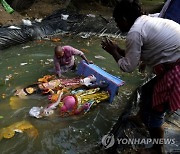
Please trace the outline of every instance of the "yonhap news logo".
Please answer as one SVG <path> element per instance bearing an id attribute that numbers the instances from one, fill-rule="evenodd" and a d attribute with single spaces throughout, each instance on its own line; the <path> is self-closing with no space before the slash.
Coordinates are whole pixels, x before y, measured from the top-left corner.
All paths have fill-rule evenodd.
<path id="1" fill-rule="evenodd" d="M 102 139 L 102 143 L 105 149 L 107 149 L 113 146 L 115 142 L 115 139 L 113 134 L 106 134 L 108 135 L 104 135 Z"/>
<path id="2" fill-rule="evenodd" d="M 175 145 L 176 143 L 175 138 L 159 138 L 155 139 L 147 138 L 116 138 L 116 140 L 113 134 L 106 134 L 108 135 L 104 135 L 102 139 L 102 145 L 103 145 L 105 149 L 107 149 L 111 147 L 115 144 L 115 142 L 120 145 L 126 145 L 128 144 L 133 145 L 131 144 L 135 145 L 139 145 L 142 144 L 140 145 L 155 144 L 166 144 L 164 145 L 168 144 Z"/>

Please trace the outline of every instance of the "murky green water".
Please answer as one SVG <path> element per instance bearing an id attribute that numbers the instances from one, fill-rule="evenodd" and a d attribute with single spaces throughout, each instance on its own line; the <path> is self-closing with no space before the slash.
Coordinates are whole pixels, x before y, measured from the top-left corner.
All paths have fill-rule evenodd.
<path id="1" fill-rule="evenodd" d="M 35 139 L 28 137 L 26 133 L 16 133 L 14 137 L 10 139 L 2 139 L 0 142 L 0 153 L 6 154 L 17 153 L 17 154 L 24 153 L 48 154 L 73 153 L 95 153 L 94 149 L 101 140 L 102 136 L 106 134 L 122 112 L 125 105 L 133 90 L 142 82 L 144 77 L 136 72 L 129 74 L 121 72 L 117 65 L 111 56 L 103 51 L 100 44 L 101 39 L 95 37 L 87 39 L 83 39 L 78 36 L 73 37 L 61 36 L 61 42 L 56 43 L 49 41 L 38 42 L 36 41 L 16 46 L 0 52 L 0 116 L 5 117 L 0 120 L 0 128 L 6 127 L 16 122 L 26 120 L 33 124 L 38 130 L 39 134 L 37 138 Z M 36 106 L 43 106 L 48 103 L 47 96 L 34 95 L 26 97 L 28 99 L 22 99 L 18 98 L 19 109 L 12 109 L 10 103 L 10 99 L 13 95 L 15 89 L 29 85 L 36 82 L 38 78 L 42 77 L 43 75 L 50 74 L 53 67 L 52 59 L 53 55 L 53 49 L 56 44 L 69 45 L 79 49 L 87 49 L 86 56 L 96 64 L 105 69 L 110 73 L 119 77 L 126 82 L 124 86 L 120 87 L 118 96 L 114 100 L 111 105 L 107 102 L 100 104 L 95 108 L 92 109 L 88 114 L 70 117 L 66 118 L 54 117 L 43 119 L 37 119 L 30 117 L 28 113 L 31 107 Z M 96 55 L 101 55 L 107 59 L 95 59 Z M 66 74 L 72 76 L 74 74 Z M 96 151 L 98 153 L 97 148 Z"/>

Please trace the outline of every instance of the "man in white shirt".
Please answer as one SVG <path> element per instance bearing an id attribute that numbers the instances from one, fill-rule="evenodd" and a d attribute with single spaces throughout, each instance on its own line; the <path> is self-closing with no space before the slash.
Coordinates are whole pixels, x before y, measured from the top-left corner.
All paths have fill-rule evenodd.
<path id="1" fill-rule="evenodd" d="M 177 23 L 171 20 L 161 18 L 142 15 L 141 8 L 138 3 L 134 0 L 129 1 L 123 0 L 115 7 L 113 14 L 116 23 L 118 28 L 123 32 L 128 32 L 126 39 L 126 48 L 127 49 L 123 50 L 111 41 L 108 39 L 102 42 L 102 48 L 112 55 L 115 60 L 122 71 L 126 72 L 130 72 L 134 71 L 141 61 L 152 69 L 156 76 L 153 80 L 148 83 L 142 90 L 142 100 L 140 109 L 139 114 L 140 118 L 145 124 L 148 128 L 152 139 L 164 138 L 164 130 L 162 126 L 164 118 L 164 113 L 168 110 L 175 111 L 180 108 L 180 25 Z M 153 149 L 159 154 L 164 153 L 164 149 L 163 144 L 154 144 Z"/>

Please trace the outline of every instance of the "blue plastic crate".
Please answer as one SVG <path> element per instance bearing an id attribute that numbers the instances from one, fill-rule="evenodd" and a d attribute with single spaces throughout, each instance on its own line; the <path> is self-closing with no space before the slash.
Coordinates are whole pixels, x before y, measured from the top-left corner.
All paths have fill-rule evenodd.
<path id="1" fill-rule="evenodd" d="M 108 73 L 96 65 L 94 64 L 89 64 L 89 65 L 83 60 L 79 63 L 78 67 L 77 74 L 82 76 L 86 77 L 92 74 L 96 77 L 97 82 L 104 80 L 104 81 L 108 83 L 108 86 L 106 90 L 110 93 L 110 97 L 109 102 L 111 103 L 113 101 L 114 97 L 118 92 L 119 87 L 123 85 L 124 83 L 124 81 L 119 78 Z"/>

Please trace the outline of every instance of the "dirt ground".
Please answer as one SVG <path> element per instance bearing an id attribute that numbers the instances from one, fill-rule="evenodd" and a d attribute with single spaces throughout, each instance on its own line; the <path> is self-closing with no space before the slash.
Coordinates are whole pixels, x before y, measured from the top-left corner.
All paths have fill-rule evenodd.
<path id="1" fill-rule="evenodd" d="M 30 8 L 24 11 L 20 12 L 16 12 L 16 11 L 11 14 L 7 13 L 2 6 L 1 4 L 0 7 L 0 25 L 10 25 L 17 24 L 21 23 L 22 19 L 44 18 L 46 16 L 50 14 L 54 11 L 60 8 L 62 8 L 62 5 L 57 3 L 57 1 L 55 0 L 37 0 Z"/>
<path id="2" fill-rule="evenodd" d="M 62 0 L 61 3 L 56 0 L 36 0 L 34 4 L 28 9 L 20 12 L 15 11 L 11 14 L 7 13 L 4 9 L 0 3 L 0 26 L 13 25 L 17 25 L 21 23 L 22 21 L 22 19 L 28 19 L 33 20 L 37 18 L 38 19 L 43 18 L 51 14 L 55 11 L 62 8 L 66 8 L 69 3 L 67 5 L 67 1 L 66 3 L 62 3 Z M 95 14 L 99 11 L 105 14 L 109 14 L 111 15 L 112 8 L 104 7 L 97 4 L 84 4 L 78 5 L 78 9 L 77 6 L 72 6 L 72 4 L 70 4 L 70 8 L 80 11 L 82 13 L 88 13 L 93 12 L 93 14 Z M 94 9 L 95 8 L 97 9 Z"/>
<path id="3" fill-rule="evenodd" d="M 11 25 L 17 25 L 21 23 L 22 21 L 22 19 L 28 19 L 32 20 L 36 19 L 43 18 L 51 14 L 55 11 L 62 8 L 66 8 L 78 11 L 79 13 L 88 14 L 100 14 L 104 16 L 112 16 L 112 7 L 108 7 L 103 5 L 102 6 L 100 2 L 98 3 L 92 0 L 90 4 L 88 1 L 82 0 L 35 0 L 34 4 L 28 9 L 24 10 L 25 11 L 18 12 L 16 11 L 11 14 L 7 13 L 4 9 L 0 3 L 0 26 Z M 143 3 L 145 10 L 148 10 L 148 12 L 152 12 L 150 10 L 161 7 L 164 1 L 165 0 L 141 0 Z"/>

